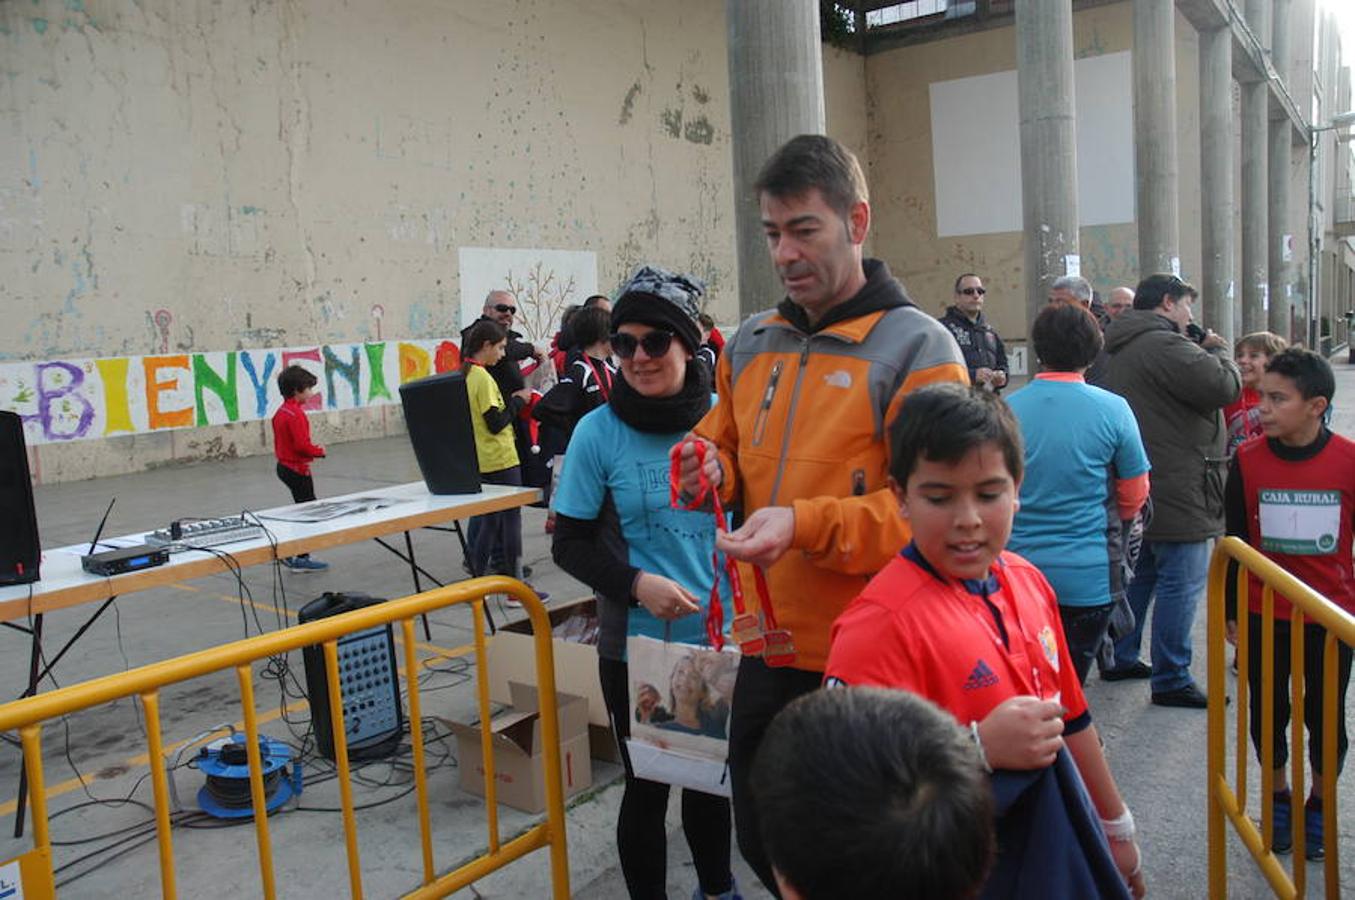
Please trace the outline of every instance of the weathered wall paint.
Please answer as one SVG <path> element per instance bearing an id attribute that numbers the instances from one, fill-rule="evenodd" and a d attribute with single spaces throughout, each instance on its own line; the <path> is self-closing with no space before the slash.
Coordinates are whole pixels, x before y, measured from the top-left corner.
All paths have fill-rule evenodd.
<path id="1" fill-rule="evenodd" d="M 110 438 L 38 445 L 35 469 L 48 481 L 115 473 L 187 460 L 268 451 L 242 352 L 255 347 L 353 347 L 401 335 L 417 341 L 457 333 L 462 324 L 457 248 L 554 248 L 596 254 L 596 288 L 609 292 L 641 261 L 693 272 L 710 284 L 709 309 L 727 327 L 737 316 L 724 7 L 722 0 L 658 4 L 643 0 L 396 0 L 379 4 L 302 0 L 249 4 L 187 4 L 174 0 L 24 0 L 0 5 L 0 363 L 95 360 L 91 379 L 129 359 L 127 378 L 144 379 L 145 356 L 188 357 L 235 352 L 239 422 L 225 425 L 187 402 L 167 413 L 176 424 L 140 434 L 123 420 Z M 380 406 L 317 415 L 316 434 L 353 440 L 400 431 L 401 420 Z M 334 361 L 334 394 L 349 392 L 347 351 Z M 194 384 L 191 371 L 168 368 L 155 377 L 178 379 L 170 395 Z M 146 399 L 139 380 L 113 408 L 132 410 Z M 176 427 L 186 408 L 192 430 Z M 219 395 L 204 386 L 205 405 Z"/>
<path id="2" fill-rule="evenodd" d="M 456 341 L 410 340 L 297 348 L 259 349 L 95 359 L 70 359 L 0 364 L 0 408 L 17 412 L 23 420 L 28 444 L 40 445 L 268 419 L 282 403 L 275 376 L 289 365 L 298 364 L 316 376 L 319 384 L 305 406 L 314 411 L 347 411 L 399 402 L 390 386 L 459 367 L 461 359 Z"/>
<path id="3" fill-rule="evenodd" d="M 951 303 L 954 277 L 963 272 L 979 272 L 989 288 L 985 307 L 988 317 L 1005 337 L 1023 339 L 1025 332 L 1023 235 L 1020 231 L 938 238 L 928 88 L 932 82 L 1013 70 L 1016 66 L 1015 29 L 1009 26 L 884 52 L 866 58 L 874 248 L 905 284 L 916 303 L 937 316 Z M 1183 275 L 1189 279 L 1200 275 L 1199 117 L 1198 112 L 1198 37 L 1179 12 L 1176 21 L 1178 146 L 1180 228 Z M 1080 232 L 1082 274 L 1100 291 L 1138 280 L 1137 232 L 1134 223 L 1085 227 Z M 1127 2 L 1079 10 L 1074 13 L 1074 52 L 1079 58 L 1131 50 L 1132 44 L 1131 4 Z M 972 141 L 986 141 L 983 121 L 973 121 Z M 1019 145 L 989 147 L 992 154 L 1020 154 Z M 1094 161 L 1079 160 L 1079 165 L 1094 165 Z"/>

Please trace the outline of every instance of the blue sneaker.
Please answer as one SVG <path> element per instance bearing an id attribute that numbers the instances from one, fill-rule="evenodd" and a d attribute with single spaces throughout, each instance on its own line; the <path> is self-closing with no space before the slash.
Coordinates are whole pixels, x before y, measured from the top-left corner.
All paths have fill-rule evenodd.
<path id="1" fill-rule="evenodd" d="M 317 571 L 324 570 L 329 568 L 329 564 L 315 559 L 308 556 L 295 556 L 282 559 L 283 564 L 295 571 Z"/>
<path id="2" fill-rule="evenodd" d="M 742 896 L 739 892 L 737 886 L 737 882 L 731 879 L 731 885 L 729 890 L 716 896 L 721 900 L 742 900 Z M 692 900 L 705 900 L 706 896 L 699 885 L 694 889 Z"/>
<path id="3" fill-rule="evenodd" d="M 1310 797 L 1305 805 L 1304 825 L 1305 829 L 1305 857 L 1311 861 L 1320 860 L 1325 857 L 1324 838 L 1323 808 L 1321 799 L 1317 797 Z"/>
<path id="4" fill-rule="evenodd" d="M 1286 854 L 1291 852 L 1293 844 L 1292 837 L 1292 797 L 1290 791 L 1286 790 L 1273 793 L 1273 814 L 1272 851 L 1278 854 Z"/>

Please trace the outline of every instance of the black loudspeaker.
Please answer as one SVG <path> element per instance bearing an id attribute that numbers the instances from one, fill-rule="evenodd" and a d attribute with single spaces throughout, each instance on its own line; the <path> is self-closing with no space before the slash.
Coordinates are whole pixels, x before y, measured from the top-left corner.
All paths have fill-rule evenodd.
<path id="1" fill-rule="evenodd" d="M 481 481 L 467 389 L 464 377 L 460 372 L 449 372 L 405 383 L 399 387 L 408 432 L 420 470 L 430 493 L 437 495 L 480 493 Z"/>
<path id="2" fill-rule="evenodd" d="M 41 552 L 22 421 L 18 414 L 0 410 L 0 509 L 5 511 L 0 517 L 0 584 L 19 584 L 38 581 Z"/>
<path id="3" fill-rule="evenodd" d="M 398 747 L 404 731 L 404 723 L 392 626 L 388 624 L 342 636 L 337 643 L 339 679 L 349 760 L 373 759 L 391 755 Z M 336 758 L 330 714 L 328 684 L 322 646 L 314 645 L 302 648 L 308 696 L 317 747 L 321 755 L 331 760 Z M 365 594 L 327 592 L 303 607 L 298 614 L 298 622 L 302 623 L 355 610 L 386 601 Z"/>

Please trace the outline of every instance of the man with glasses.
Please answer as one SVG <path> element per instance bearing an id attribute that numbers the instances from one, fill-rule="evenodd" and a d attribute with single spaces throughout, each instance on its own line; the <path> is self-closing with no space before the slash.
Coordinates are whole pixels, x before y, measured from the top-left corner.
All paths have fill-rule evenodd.
<path id="1" fill-rule="evenodd" d="M 1008 383 L 1008 364 L 1004 345 L 1000 337 L 983 316 L 983 308 L 986 291 L 979 276 L 967 272 L 956 279 L 954 304 L 948 308 L 941 321 L 952 334 L 963 355 L 971 382 L 994 392 L 1001 390 Z"/>
<path id="2" fill-rule="evenodd" d="M 771 720 L 791 699 L 819 688 L 826 662 L 832 622 L 872 576 L 906 545 L 910 536 L 888 486 L 887 428 L 908 393 L 927 383 L 965 380 L 964 362 L 954 341 L 936 320 L 916 307 L 882 261 L 862 258 L 871 215 L 866 184 L 856 157 L 838 142 L 824 136 L 802 135 L 782 146 L 763 167 L 755 183 L 768 250 L 786 294 L 774 308 L 751 316 L 729 341 L 715 368 L 718 402 L 680 446 L 680 486 L 691 499 L 712 485 L 728 507 L 738 506 L 744 517 L 741 527 L 716 539 L 720 549 L 738 561 L 750 611 L 732 620 L 732 639 L 744 649 L 732 704 L 729 761 L 739 849 L 769 890 L 775 891 L 775 878 L 762 846 L 750 785 L 753 762 Z M 770 305 L 778 298 L 758 297 L 760 305 Z"/>
<path id="3" fill-rule="evenodd" d="M 1125 397 L 1135 415 L 1151 465 L 1151 496 L 1153 511 L 1127 595 L 1136 620 L 1135 629 L 1115 642 L 1114 667 L 1101 670 L 1104 680 L 1150 679 L 1152 702 L 1159 706 L 1205 708 L 1208 701 L 1191 676 L 1191 630 L 1206 578 L 1211 540 L 1223 535 L 1223 494 L 1227 431 L 1220 411 L 1240 393 L 1241 377 L 1223 337 L 1193 326 L 1192 308 L 1199 292 L 1173 274 L 1155 274 L 1141 281 L 1134 293 L 1133 307 L 1111 322 L 1104 335 L 1110 358 L 1102 386 Z M 1151 642 L 1151 668 L 1140 660 L 1141 641 L 1149 605 L 1155 600 Z"/>

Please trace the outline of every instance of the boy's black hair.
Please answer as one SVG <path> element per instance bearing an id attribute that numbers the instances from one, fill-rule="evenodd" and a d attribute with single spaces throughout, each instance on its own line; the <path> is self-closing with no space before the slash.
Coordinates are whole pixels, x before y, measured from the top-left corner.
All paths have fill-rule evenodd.
<path id="1" fill-rule="evenodd" d="M 773 866 L 806 900 L 836 900 L 847 897 L 948 899 L 977 897 L 991 864 L 995 849 L 993 797 L 971 741 L 950 716 L 926 699 L 905 692 L 866 687 L 819 690 L 796 699 L 777 715 L 766 733 L 753 768 L 752 787 L 764 847 Z"/>
<path id="2" fill-rule="evenodd" d="M 592 308 L 596 307 L 599 301 L 611 303 L 611 299 L 608 296 L 600 294 L 589 295 L 582 304 L 584 308 Z"/>
<path id="3" fill-rule="evenodd" d="M 991 442 L 999 448 L 1013 481 L 1020 482 L 1024 469 L 1024 450 L 1019 426 L 1007 405 L 993 393 L 953 383 L 943 383 L 920 388 L 907 397 L 890 429 L 890 474 L 904 489 L 920 458 L 945 463 L 957 463 L 973 448 Z"/>
<path id="4" fill-rule="evenodd" d="M 316 376 L 304 368 L 298 365 L 289 365 L 277 376 L 277 385 L 281 394 L 284 399 L 289 399 L 301 391 L 315 386 L 318 382 Z"/>
<path id="5" fill-rule="evenodd" d="M 1175 300 L 1188 296 L 1193 299 L 1198 296 L 1198 291 L 1194 286 L 1174 275 L 1166 273 L 1156 273 L 1140 281 L 1135 289 L 1133 308 L 1137 310 L 1155 310 L 1168 298 Z"/>
<path id="6" fill-rule="evenodd" d="M 470 363 L 470 358 L 483 347 L 488 344 L 496 344 L 506 339 L 507 335 L 507 330 L 497 322 L 489 319 L 479 319 L 468 330 L 463 338 L 461 350 L 463 369 Z"/>
<path id="7" fill-rule="evenodd" d="M 1040 312 L 1032 326 L 1031 339 L 1036 357 L 1045 368 L 1052 371 L 1069 372 L 1085 368 L 1093 362 L 1103 346 L 1103 337 L 1100 328 L 1092 314 L 1083 306 L 1064 303 L 1049 304 Z"/>
<path id="8" fill-rule="evenodd" d="M 1331 403 L 1335 390 L 1334 373 L 1328 361 L 1316 352 L 1301 348 L 1291 347 L 1272 356 L 1265 368 L 1265 372 L 1281 375 L 1291 379 L 1304 399 L 1322 397 Z"/>
<path id="9" fill-rule="evenodd" d="M 580 308 L 569 320 L 570 335 L 573 346 L 582 350 L 595 343 L 607 340 L 611 333 L 611 314 L 598 306 Z"/>

